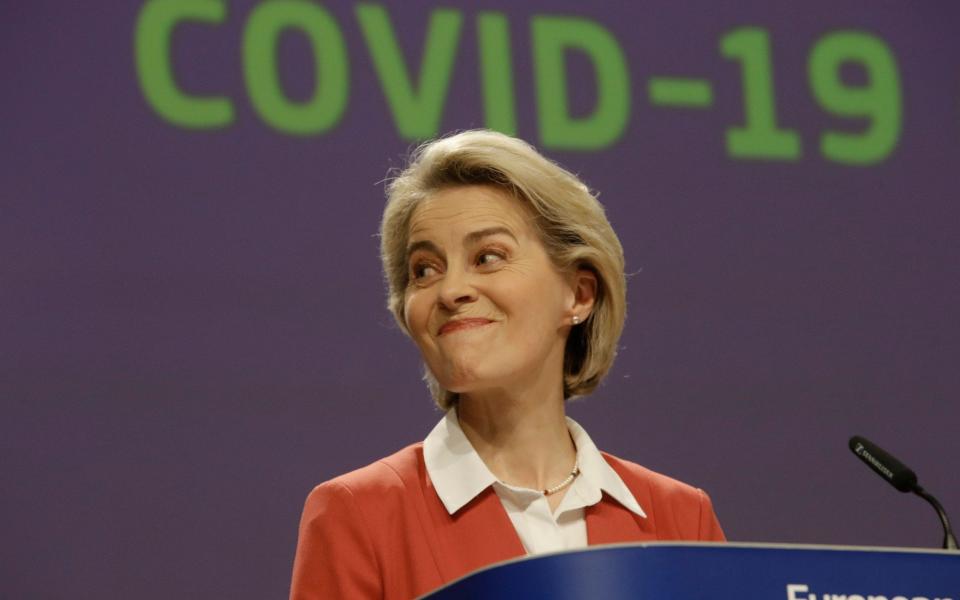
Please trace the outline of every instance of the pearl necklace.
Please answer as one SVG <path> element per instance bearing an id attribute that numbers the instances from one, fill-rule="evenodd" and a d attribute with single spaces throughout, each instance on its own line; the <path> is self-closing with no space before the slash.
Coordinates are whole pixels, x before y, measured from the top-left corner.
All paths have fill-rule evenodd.
<path id="1" fill-rule="evenodd" d="M 546 496 L 552 495 L 570 485 L 579 474 L 579 465 L 576 463 L 568 476 L 559 484 L 553 487 L 542 490 L 542 493 Z"/>

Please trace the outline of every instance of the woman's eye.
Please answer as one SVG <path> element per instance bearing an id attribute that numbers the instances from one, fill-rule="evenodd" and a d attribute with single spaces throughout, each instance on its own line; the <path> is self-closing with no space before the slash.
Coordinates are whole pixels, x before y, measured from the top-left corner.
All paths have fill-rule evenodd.
<path id="1" fill-rule="evenodd" d="M 430 263 L 418 263 L 412 268 L 413 278 L 418 280 L 431 277 L 437 274 L 438 270 Z"/>
<path id="2" fill-rule="evenodd" d="M 482 252 L 478 257 L 476 262 L 480 265 L 490 265 L 502 261 L 504 257 L 500 253 L 496 252 Z"/>

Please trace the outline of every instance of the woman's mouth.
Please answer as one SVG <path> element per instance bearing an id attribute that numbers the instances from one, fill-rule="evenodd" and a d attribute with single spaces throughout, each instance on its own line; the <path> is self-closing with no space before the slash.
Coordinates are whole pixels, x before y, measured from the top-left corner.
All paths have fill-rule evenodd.
<path id="1" fill-rule="evenodd" d="M 493 321 L 489 319 L 479 318 L 467 318 L 461 319 L 450 320 L 440 327 L 438 335 L 445 335 L 460 330 L 476 328 L 492 323 Z"/>

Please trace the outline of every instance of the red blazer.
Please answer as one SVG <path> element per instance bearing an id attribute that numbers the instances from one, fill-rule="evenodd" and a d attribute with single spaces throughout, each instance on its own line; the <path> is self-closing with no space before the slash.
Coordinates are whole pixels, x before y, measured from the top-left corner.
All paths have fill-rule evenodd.
<path id="1" fill-rule="evenodd" d="M 420 442 L 366 467 L 318 485 L 308 496 L 301 521 L 290 596 L 291 600 L 375 598 L 406 599 L 422 595 L 479 568 L 526 554 L 524 547 L 492 486 L 451 516 L 443 506 L 427 474 Z M 707 495 L 703 491 L 604 453 L 604 457 L 621 478 L 646 513 L 646 519 L 635 515 L 605 494 L 598 504 L 584 508 L 589 544 L 670 540 L 721 541 L 725 539 Z"/>

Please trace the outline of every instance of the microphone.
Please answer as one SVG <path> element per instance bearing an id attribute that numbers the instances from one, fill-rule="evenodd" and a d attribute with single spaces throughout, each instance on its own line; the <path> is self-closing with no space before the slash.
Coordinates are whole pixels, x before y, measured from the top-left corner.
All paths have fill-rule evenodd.
<path id="1" fill-rule="evenodd" d="M 943 549 L 958 550 L 957 541 L 953 533 L 947 516 L 942 506 L 936 498 L 921 487 L 914 472 L 886 451 L 861 436 L 852 436 L 849 441 L 850 450 L 874 471 L 901 492 L 912 492 L 925 500 L 932 505 L 937 512 L 944 531 Z"/>

